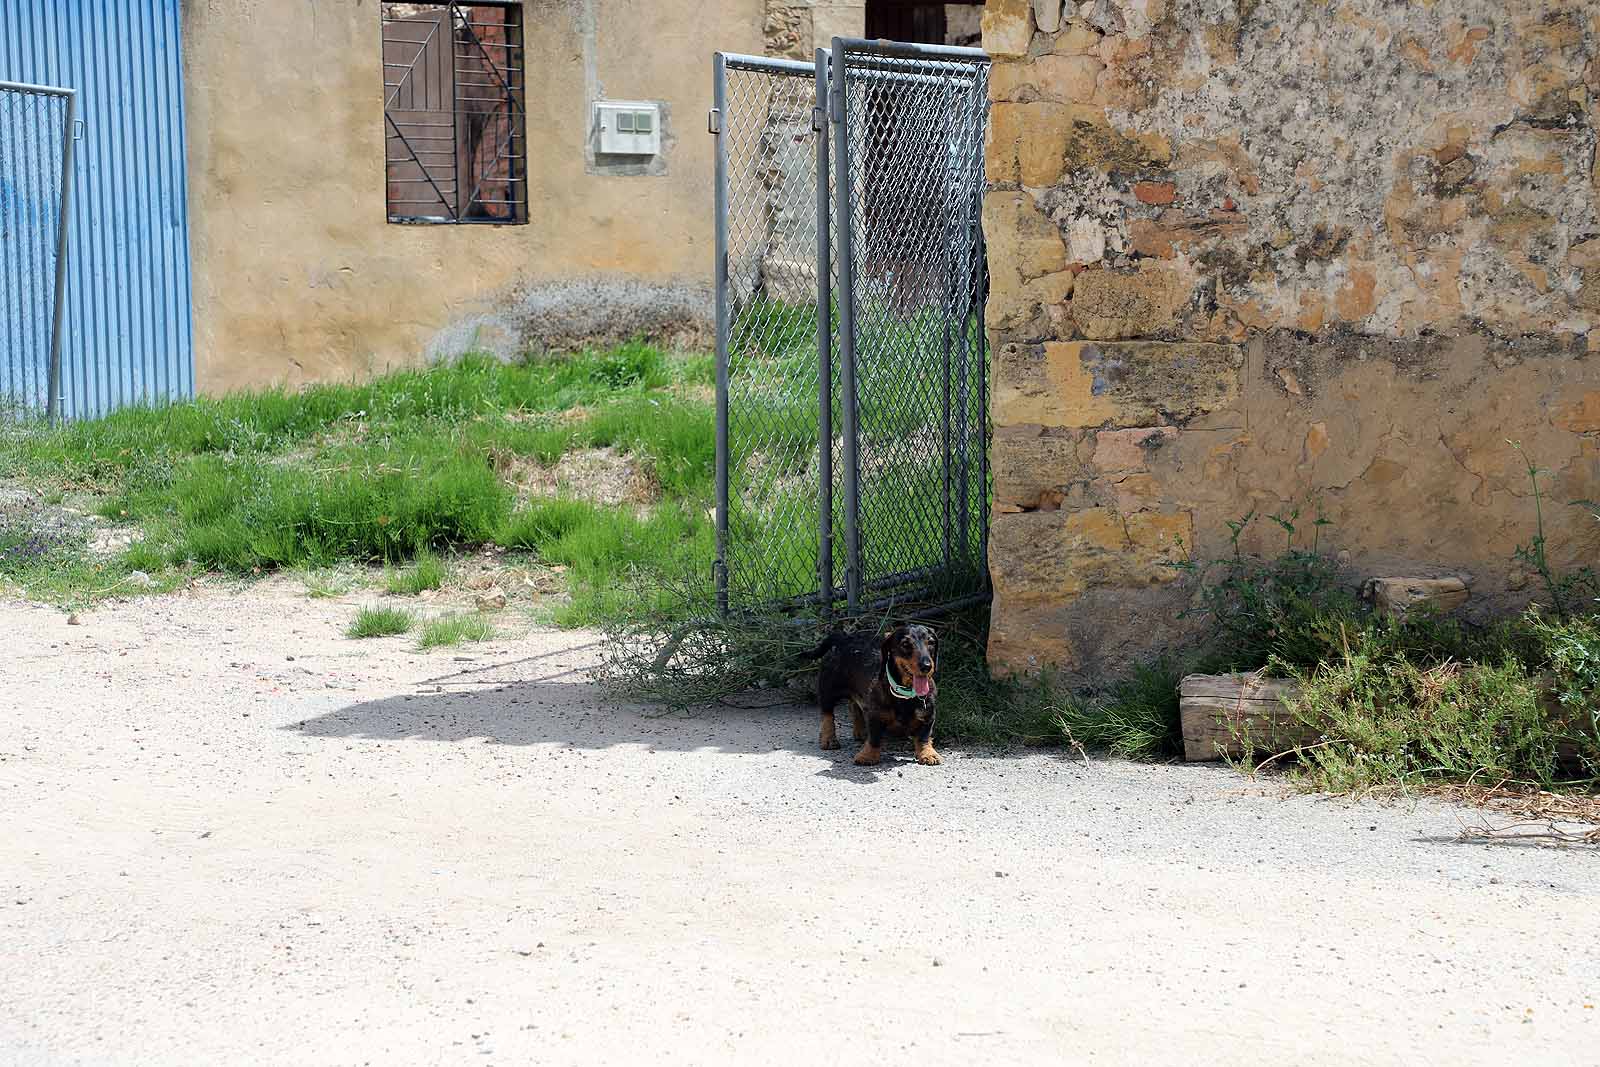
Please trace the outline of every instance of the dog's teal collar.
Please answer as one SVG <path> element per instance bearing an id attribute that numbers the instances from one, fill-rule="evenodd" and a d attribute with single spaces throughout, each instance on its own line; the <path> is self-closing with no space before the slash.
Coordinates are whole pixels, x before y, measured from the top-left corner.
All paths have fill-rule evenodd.
<path id="1" fill-rule="evenodd" d="M 885 660 L 885 677 L 893 696 L 899 699 L 916 699 L 918 695 L 912 688 L 901 686 L 893 676 L 889 661 Z"/>

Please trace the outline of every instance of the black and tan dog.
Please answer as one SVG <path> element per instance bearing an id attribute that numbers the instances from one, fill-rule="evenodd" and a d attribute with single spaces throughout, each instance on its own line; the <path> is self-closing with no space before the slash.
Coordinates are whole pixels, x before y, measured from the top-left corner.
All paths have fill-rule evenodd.
<path id="1" fill-rule="evenodd" d="M 820 748 L 839 749 L 834 716 L 839 700 L 850 700 L 854 738 L 865 743 L 853 762 L 865 766 L 879 763 L 884 736 L 910 736 L 918 764 L 939 765 L 942 760 L 932 745 L 936 691 L 933 676 L 937 667 L 937 635 L 925 625 L 905 625 L 884 634 L 872 633 L 850 635 L 840 632 L 831 633 L 810 655 L 822 658 L 818 680 L 818 698 L 821 715 Z"/>

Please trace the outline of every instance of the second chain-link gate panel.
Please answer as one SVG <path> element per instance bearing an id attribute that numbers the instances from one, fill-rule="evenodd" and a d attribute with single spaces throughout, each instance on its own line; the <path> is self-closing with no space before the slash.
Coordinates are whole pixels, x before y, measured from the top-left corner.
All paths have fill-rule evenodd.
<path id="1" fill-rule="evenodd" d="M 981 595 L 987 586 L 987 366 L 982 317 L 985 278 L 980 226 L 989 60 L 977 50 L 834 39 L 831 105 L 834 137 L 835 253 L 838 265 L 839 351 L 843 392 L 853 397 L 854 424 L 846 428 L 845 509 L 854 520 L 846 534 L 851 565 L 847 583 L 853 608 L 888 597 L 946 606 Z"/>
<path id="2" fill-rule="evenodd" d="M 988 60 L 978 51 L 839 40 L 813 64 L 721 53 L 715 59 L 713 130 L 717 133 L 718 591 L 724 609 L 814 606 L 860 611 L 891 602 L 949 606 L 982 594 L 986 587 L 987 443 L 986 360 L 981 327 L 985 275 L 979 225 Z"/>

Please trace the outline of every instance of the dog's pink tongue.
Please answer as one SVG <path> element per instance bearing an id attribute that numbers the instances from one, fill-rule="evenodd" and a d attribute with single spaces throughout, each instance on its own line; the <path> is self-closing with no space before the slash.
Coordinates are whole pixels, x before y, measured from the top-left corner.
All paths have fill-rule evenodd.
<path id="1" fill-rule="evenodd" d="M 928 676 L 913 675 L 913 689 L 917 696 L 927 696 L 931 687 L 931 680 Z"/>

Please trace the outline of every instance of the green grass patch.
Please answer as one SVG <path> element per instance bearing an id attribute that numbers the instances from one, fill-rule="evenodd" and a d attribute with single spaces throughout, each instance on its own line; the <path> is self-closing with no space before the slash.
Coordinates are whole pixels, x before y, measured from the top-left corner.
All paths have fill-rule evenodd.
<path id="1" fill-rule="evenodd" d="M 668 359 L 649 345 L 633 344 L 605 352 L 510 364 L 473 356 L 452 364 L 391 373 L 362 384 L 322 384 L 295 391 L 279 388 L 243 391 L 176 404 L 127 408 L 104 418 L 71 423 L 56 430 L 39 424 L 6 430 L 12 446 L 0 451 L 0 476 L 63 477 L 94 485 L 115 487 L 127 481 L 160 484 L 165 461 L 203 455 L 271 455 L 314 443 L 322 436 L 344 437 L 357 432 L 372 439 L 412 431 L 432 423 L 458 424 L 488 415 L 549 413 L 664 388 L 673 381 Z M 685 363 L 685 372 L 702 373 L 698 364 Z"/>
<path id="2" fill-rule="evenodd" d="M 509 504 L 510 492 L 481 457 L 462 452 L 445 443 L 393 452 L 366 450 L 330 455 L 323 466 L 280 465 L 255 458 L 198 457 L 167 488 L 132 494 L 122 500 L 131 517 L 146 518 L 169 510 L 179 520 L 174 553 L 207 568 L 244 574 L 300 564 L 327 565 L 342 559 L 373 562 L 410 558 L 420 547 L 481 544 L 491 537 Z"/>
<path id="3" fill-rule="evenodd" d="M 510 516 L 495 540 L 505 548 L 529 551 L 548 564 L 564 567 L 570 588 L 570 602 L 554 610 L 554 620 L 563 625 L 590 625 L 627 617 L 638 611 L 669 610 L 680 601 L 674 589 L 708 572 L 708 561 L 714 556 L 714 532 L 704 515 L 684 504 L 668 501 L 643 516 L 624 506 L 604 506 L 578 500 L 559 498 L 533 501 Z"/>
<path id="4" fill-rule="evenodd" d="M 453 646 L 466 642 L 477 642 L 491 640 L 495 634 L 492 624 L 480 615 L 468 614 L 451 614 L 430 620 L 425 623 L 419 636 L 419 647 L 424 649 Z"/>
<path id="5" fill-rule="evenodd" d="M 54 427 L 38 422 L 1 426 L 0 477 L 96 494 L 100 514 L 144 528 L 144 545 L 124 561 L 79 562 L 71 552 L 38 565 L 0 559 L 0 575 L 29 590 L 92 597 L 130 571 L 142 568 L 161 579 L 194 568 L 251 576 L 291 567 L 313 574 L 352 564 L 390 566 L 393 590 L 407 594 L 439 586 L 438 554 L 497 542 L 528 549 L 570 570 L 575 594 L 557 613 L 563 623 L 591 622 L 627 606 L 615 589 L 636 576 L 667 578 L 710 573 L 714 410 L 706 388 L 714 379 L 715 361 L 706 355 L 667 356 L 650 346 L 630 343 L 608 351 L 510 364 L 484 359 L 390 374 L 366 383 L 248 391 L 161 407 L 127 409 L 105 418 Z M 515 490 L 500 473 L 531 462 L 549 467 L 570 450 L 591 447 L 612 448 L 636 458 L 661 494 L 660 503 L 649 509 L 584 505 L 557 537 L 539 531 L 566 504 L 540 500 L 515 513 Z M 338 595 L 337 587 L 312 579 L 308 593 Z"/>
<path id="6" fill-rule="evenodd" d="M 411 566 L 389 573 L 385 585 L 386 592 L 392 595 L 414 596 L 422 592 L 441 589 L 445 575 L 444 565 L 432 552 L 425 550 L 419 553 Z"/>
<path id="7" fill-rule="evenodd" d="M 373 606 L 361 608 L 347 630 L 347 636 L 359 639 L 400 635 L 411 631 L 417 623 L 411 612 L 393 607 Z"/>

